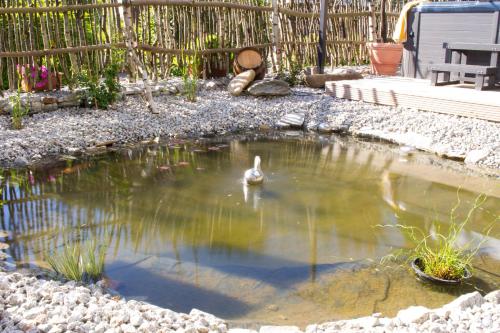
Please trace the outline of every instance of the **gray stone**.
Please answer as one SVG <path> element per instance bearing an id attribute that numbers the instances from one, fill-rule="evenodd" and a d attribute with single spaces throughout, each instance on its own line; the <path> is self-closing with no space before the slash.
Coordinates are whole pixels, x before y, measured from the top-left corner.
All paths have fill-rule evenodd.
<path id="1" fill-rule="evenodd" d="M 500 290 L 495 290 L 497 291 L 493 291 L 484 296 L 484 300 L 487 302 L 495 304 L 500 304 Z"/>
<path id="2" fill-rule="evenodd" d="M 232 328 L 228 330 L 228 333 L 257 333 L 257 331 L 249 329 L 236 328 Z"/>
<path id="3" fill-rule="evenodd" d="M 259 332 L 260 333 L 302 333 L 302 331 L 296 326 L 261 326 Z"/>
<path id="4" fill-rule="evenodd" d="M 361 73 L 360 73 L 354 69 L 350 68 L 335 68 L 331 73 L 331 74 L 336 75 L 349 77 L 353 77 L 362 78 L 362 77 Z"/>
<path id="5" fill-rule="evenodd" d="M 471 293 L 463 295 L 459 297 L 450 303 L 443 307 L 446 309 L 449 309 L 452 313 L 455 311 L 459 310 L 461 311 L 465 310 L 474 306 L 480 306 L 484 303 L 484 299 L 478 291 Z"/>
<path id="6" fill-rule="evenodd" d="M 406 309 L 398 311 L 397 317 L 402 323 L 406 325 L 415 324 L 420 324 L 428 319 L 431 312 L 428 308 L 421 306 L 412 306 Z"/>
<path id="7" fill-rule="evenodd" d="M 130 85 L 123 88 L 122 91 L 125 95 L 135 95 L 142 94 L 144 90 L 144 88 L 142 85 L 136 84 L 134 85 Z"/>
<path id="8" fill-rule="evenodd" d="M 42 103 L 41 103 L 39 112 L 40 111 L 43 112 L 48 112 L 57 110 L 59 107 L 57 103 L 46 104 Z M 32 111 L 37 113 L 36 108 L 32 107 Z"/>
<path id="9" fill-rule="evenodd" d="M 330 133 L 338 133 L 347 131 L 348 127 L 349 126 L 341 124 L 337 125 L 334 125 L 326 123 L 322 123 L 318 125 L 318 132 L 321 133 L 327 134 Z"/>
<path id="10" fill-rule="evenodd" d="M 464 162 L 467 164 L 476 164 L 480 161 L 487 157 L 490 154 L 491 150 L 486 148 L 483 149 L 473 150 L 469 152 L 466 154 Z"/>
<path id="11" fill-rule="evenodd" d="M 359 73 L 351 69 L 336 69 L 332 73 L 318 74 L 311 74 L 305 76 L 305 81 L 308 86 L 314 88 L 324 88 L 326 82 L 330 81 L 349 80 L 353 80 L 362 79 L 362 75 Z"/>
<path id="12" fill-rule="evenodd" d="M 60 97 L 59 97 L 57 102 L 59 107 L 60 108 L 77 106 L 81 105 L 82 101 L 81 93 L 79 92 L 72 92 L 68 94 Z"/>
<path id="13" fill-rule="evenodd" d="M 45 96 L 41 97 L 41 101 L 43 105 L 56 104 L 57 106 L 58 100 L 56 97 L 52 96 L 48 95 L 50 96 Z"/>
<path id="14" fill-rule="evenodd" d="M 321 133 L 325 133 L 325 134 L 334 132 L 334 128 L 328 124 L 326 123 L 320 123 L 317 128 L 318 132 Z"/>
<path id="15" fill-rule="evenodd" d="M 289 113 L 291 114 L 287 114 L 281 118 L 277 124 L 280 127 L 284 128 L 286 127 L 290 127 L 294 128 L 303 127 L 305 119 L 305 114 L 303 113 Z"/>
<path id="16" fill-rule="evenodd" d="M 217 86 L 218 88 L 217 82 L 213 81 L 210 81 L 206 83 L 203 88 L 208 91 L 217 89 Z"/>
<path id="17" fill-rule="evenodd" d="M 130 315 L 130 324 L 135 327 L 139 327 L 143 322 L 143 319 L 141 314 L 137 312 L 132 312 Z"/>
<path id="18" fill-rule="evenodd" d="M 23 167 L 29 164 L 28 160 L 24 157 L 22 156 L 18 156 L 14 161 L 14 165 L 18 166 L 19 167 Z"/>
<path id="19" fill-rule="evenodd" d="M 36 100 L 32 100 L 25 106 L 28 108 L 29 108 L 30 113 L 37 113 L 42 112 L 46 107 L 48 111 L 52 111 L 57 109 L 57 104 L 51 104 L 46 106 L 38 99 Z M 54 105 L 56 106 L 54 109 Z"/>
<path id="20" fill-rule="evenodd" d="M 417 151 L 414 147 L 410 146 L 402 146 L 401 148 L 400 146 L 399 152 L 401 156 L 409 156 L 413 155 Z"/>
<path id="21" fill-rule="evenodd" d="M 284 96 L 290 94 L 290 88 L 287 82 L 280 80 L 257 80 L 247 89 L 248 93 L 254 96 Z"/>
<path id="22" fill-rule="evenodd" d="M 267 305 L 266 308 L 267 310 L 275 312 L 279 310 L 279 306 L 275 304 L 269 304 L 271 305 Z"/>

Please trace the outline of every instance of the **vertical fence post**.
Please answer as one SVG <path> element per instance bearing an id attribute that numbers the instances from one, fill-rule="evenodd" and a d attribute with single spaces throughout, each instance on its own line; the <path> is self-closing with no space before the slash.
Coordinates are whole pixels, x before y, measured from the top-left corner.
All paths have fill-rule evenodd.
<path id="1" fill-rule="evenodd" d="M 324 74 L 324 68 L 326 57 L 326 40 L 327 18 L 327 11 L 328 9 L 327 4 L 327 0 L 320 0 L 320 20 L 319 33 L 318 56 L 318 70 L 319 74 Z"/>
<path id="2" fill-rule="evenodd" d="M 279 25 L 279 14 L 277 0 L 272 0 L 272 6 L 273 10 L 272 21 L 273 43 L 274 49 L 276 56 L 277 70 L 275 67 L 275 71 L 278 70 L 278 71 L 282 69 L 281 58 L 282 58 L 281 53 L 282 52 L 281 47 L 281 35 Z"/>
<path id="3" fill-rule="evenodd" d="M 381 23 L 380 36 L 381 42 L 386 43 L 388 42 L 387 37 L 387 17 L 386 8 L 387 0 L 381 0 L 380 5 L 381 6 L 380 11 L 380 19 Z"/>
<path id="4" fill-rule="evenodd" d="M 371 42 L 376 42 L 377 40 L 375 23 L 376 21 L 374 9 L 371 0 L 367 1 L 368 7 L 368 11 L 370 12 L 370 16 L 368 18 L 368 41 Z"/>
<path id="5" fill-rule="evenodd" d="M 158 113 L 158 110 L 155 108 L 151 90 L 149 83 L 148 75 L 146 69 L 144 65 L 137 54 L 136 55 L 137 42 L 132 24 L 132 15 L 130 6 L 131 0 L 123 0 L 124 12 L 125 34 L 125 42 L 130 59 L 134 63 L 141 73 L 145 91 L 145 97 L 147 106 L 149 110 L 153 113 Z"/>

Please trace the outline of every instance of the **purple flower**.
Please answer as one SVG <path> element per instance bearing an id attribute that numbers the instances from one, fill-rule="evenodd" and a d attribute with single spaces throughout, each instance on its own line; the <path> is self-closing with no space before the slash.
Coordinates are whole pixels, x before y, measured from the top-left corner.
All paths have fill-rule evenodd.
<path id="1" fill-rule="evenodd" d="M 41 72 L 40 76 L 42 79 L 46 79 L 48 76 L 48 71 L 46 67 L 45 66 L 41 66 Z"/>
<path id="2" fill-rule="evenodd" d="M 48 81 L 45 78 L 44 80 L 37 82 L 35 85 L 36 88 L 41 89 L 45 87 Z"/>

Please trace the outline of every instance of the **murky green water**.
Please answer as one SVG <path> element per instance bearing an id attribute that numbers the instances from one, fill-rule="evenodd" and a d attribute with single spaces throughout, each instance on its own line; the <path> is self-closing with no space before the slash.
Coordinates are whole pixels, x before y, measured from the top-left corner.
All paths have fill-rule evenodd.
<path id="1" fill-rule="evenodd" d="M 377 224 L 406 224 L 432 231 L 435 218 L 446 229 L 450 209 L 455 205 L 459 186 L 462 216 L 480 191 L 490 196 L 474 216 L 460 240 L 464 243 L 481 238 L 483 231 L 500 212 L 500 181 L 463 175 L 437 165 L 435 158 L 422 154 L 403 159 L 383 145 L 336 138 L 329 140 L 259 138 L 243 140 L 229 139 L 216 142 L 179 142 L 138 147 L 34 172 L 22 171 L 5 171 L 1 185 L 4 204 L 0 211 L 0 228 L 8 231 L 9 253 L 17 264 L 43 264 L 44 254 L 79 236 L 86 238 L 111 239 L 106 266 L 106 275 L 112 285 L 123 295 L 184 312 L 196 307 L 240 324 L 272 323 L 305 325 L 309 323 L 365 315 L 375 312 L 392 315 L 399 309 L 411 305 L 439 306 L 460 294 L 476 289 L 484 291 L 500 288 L 500 229 L 497 222 L 476 261 L 475 278 L 467 285 L 452 288 L 432 287 L 416 280 L 413 274 L 404 268 L 384 267 L 377 262 L 392 249 L 409 246 L 411 242 L 396 228 L 376 228 Z M 255 155 L 260 155 L 266 178 L 264 186 L 247 188 L 242 183 L 242 172 L 251 166 Z"/>

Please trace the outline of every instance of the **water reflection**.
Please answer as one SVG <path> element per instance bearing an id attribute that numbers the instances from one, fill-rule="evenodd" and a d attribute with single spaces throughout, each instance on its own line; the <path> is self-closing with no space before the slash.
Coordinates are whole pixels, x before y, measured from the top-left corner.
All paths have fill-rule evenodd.
<path id="1" fill-rule="evenodd" d="M 454 173 L 423 162 L 418 153 L 401 163 L 398 153 L 391 153 L 377 144 L 355 142 L 337 138 L 332 141 L 319 141 L 307 138 L 290 140 L 267 138 L 208 142 L 178 141 L 123 150 L 77 162 L 69 161 L 63 166 L 34 171 L 6 171 L 0 185 L 2 197 L 0 228 L 9 231 L 9 254 L 16 263 L 44 263 L 44 254 L 75 240 L 77 229 L 83 239 L 111 240 L 105 272 L 124 295 L 142 299 L 183 311 L 197 307 L 237 321 L 259 321 L 267 323 L 286 323 L 291 316 L 297 324 L 371 313 L 373 309 L 386 313 L 414 303 L 433 306 L 446 302 L 455 294 L 475 288 L 488 289 L 500 287 L 499 270 L 500 260 L 499 227 L 493 229 L 478 261 L 477 279 L 472 286 L 453 291 L 432 289 L 416 281 L 407 271 L 394 268 L 389 271 L 372 263 L 393 249 L 409 246 L 409 240 L 397 229 L 376 229 L 374 225 L 404 223 L 428 230 L 439 220 L 445 229 L 450 209 L 455 204 L 458 187 L 463 186 L 460 196 L 465 205 L 458 213 L 464 215 L 479 191 L 490 195 L 484 206 L 474 214 L 472 222 L 462 236 L 465 242 L 482 237 L 484 228 L 499 214 L 499 182 Z M 254 155 L 259 155 L 268 178 L 262 187 L 245 187 L 241 181 L 242 172 L 252 164 Z M 265 310 L 269 304 L 277 304 L 278 311 Z"/>

